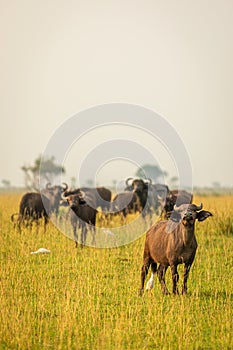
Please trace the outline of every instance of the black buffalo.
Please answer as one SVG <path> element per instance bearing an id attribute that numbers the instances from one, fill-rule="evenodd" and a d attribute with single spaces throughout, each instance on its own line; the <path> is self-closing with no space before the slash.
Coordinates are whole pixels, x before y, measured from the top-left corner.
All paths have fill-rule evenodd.
<path id="1" fill-rule="evenodd" d="M 140 211 L 141 207 L 140 202 L 138 197 L 135 193 L 127 191 L 116 194 L 112 201 L 110 208 L 110 214 L 112 215 L 118 213 L 122 213 L 125 218 L 129 213 L 136 213 L 134 212 Z"/>
<path id="2" fill-rule="evenodd" d="M 151 212 L 150 203 L 148 200 L 149 191 L 149 187 L 152 183 L 150 179 L 144 179 L 146 180 L 129 178 L 126 181 L 126 186 L 125 190 L 134 192 L 138 197 L 140 205 L 140 211 L 142 212 L 142 216 L 145 217 L 146 214 Z"/>
<path id="3" fill-rule="evenodd" d="M 162 207 L 163 207 L 162 215 L 164 215 L 166 219 L 170 218 L 171 215 L 174 209 L 175 204 L 178 207 L 183 204 L 191 204 L 193 200 L 193 195 L 185 190 L 173 190 L 169 192 L 165 199 L 166 200 L 160 198 Z"/>
<path id="4" fill-rule="evenodd" d="M 90 206 L 94 206 L 96 209 L 100 207 L 102 210 L 103 211 L 108 211 L 110 206 L 112 194 L 110 190 L 104 187 L 91 188 L 85 187 L 80 188 L 80 189 L 84 194 L 88 194 L 88 196 L 86 198 L 87 202 L 90 197 L 91 203 L 90 201 Z"/>
<path id="5" fill-rule="evenodd" d="M 21 225 L 27 223 L 30 225 L 30 229 L 34 220 L 38 226 L 38 220 L 42 218 L 44 218 L 44 230 L 46 230 L 46 226 L 51 210 L 50 202 L 48 198 L 42 194 L 31 192 L 32 193 L 28 193 L 24 194 L 20 202 L 18 217 L 17 221 L 17 225 L 21 233 Z M 13 221 L 16 214 L 11 215 L 12 222 Z"/>
<path id="6" fill-rule="evenodd" d="M 110 207 L 112 194 L 110 190 L 104 187 L 88 188 L 90 187 L 81 187 L 83 188 L 79 188 L 69 191 L 65 191 L 65 194 L 78 194 L 81 192 L 80 191 L 85 194 L 89 194 L 86 197 L 87 204 L 91 204 L 89 205 L 95 207 L 95 209 L 100 208 L 104 211 L 108 211 Z M 88 203 L 88 202 L 90 198 L 90 203 Z M 64 195 L 61 196 L 64 198 Z"/>
<path id="7" fill-rule="evenodd" d="M 152 211 L 158 212 L 158 210 L 161 206 L 163 210 L 163 208 L 165 204 L 166 198 L 169 195 L 170 191 L 167 185 L 163 184 L 151 184 L 149 185 L 148 198 L 149 206 Z"/>
<path id="8" fill-rule="evenodd" d="M 81 248 L 85 245 L 86 241 L 87 231 L 87 225 L 91 225 L 92 235 L 92 244 L 95 244 L 95 230 L 97 209 L 96 208 L 96 197 L 93 191 L 88 192 L 88 191 L 85 192 L 79 189 L 72 191 L 68 191 L 64 192 L 63 197 L 67 202 L 69 206 L 68 217 L 71 223 L 73 230 L 73 234 L 76 246 L 76 248 L 78 244 L 77 225 L 81 228 Z"/>

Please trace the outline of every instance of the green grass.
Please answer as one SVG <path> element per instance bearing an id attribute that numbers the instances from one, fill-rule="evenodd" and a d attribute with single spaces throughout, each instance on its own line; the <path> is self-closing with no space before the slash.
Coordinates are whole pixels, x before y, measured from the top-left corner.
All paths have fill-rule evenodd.
<path id="1" fill-rule="evenodd" d="M 42 226 L 37 233 L 24 230 L 21 235 L 13 229 L 10 219 L 11 213 L 17 212 L 19 197 L 12 195 L 2 195 L 0 199 L 0 258 L 1 270 L 0 289 L 1 297 L 0 320 L 0 349 L 162 349 L 222 349 L 233 349 L 233 280 L 232 276 L 233 260 L 233 233 L 228 228 L 232 226 L 233 197 L 207 197 L 202 199 L 205 209 L 213 211 L 214 216 L 202 223 L 197 223 L 196 237 L 199 245 L 195 261 L 190 273 L 187 296 L 163 296 L 157 279 L 153 291 L 138 297 L 144 240 L 144 236 L 129 245 L 113 249 L 75 248 L 74 242 L 65 237 L 50 223 L 44 235 Z M 51 249 L 51 255 L 30 255 L 31 251 L 36 250 L 41 247 Z M 166 277 L 168 286 L 171 291 L 171 275 L 169 269 Z M 180 280 L 182 280 L 182 266 L 180 266 Z M 194 201 L 200 203 L 200 197 Z"/>

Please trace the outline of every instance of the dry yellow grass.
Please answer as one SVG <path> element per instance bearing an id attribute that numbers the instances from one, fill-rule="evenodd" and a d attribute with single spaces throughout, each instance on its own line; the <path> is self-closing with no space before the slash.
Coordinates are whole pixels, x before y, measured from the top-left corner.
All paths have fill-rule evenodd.
<path id="1" fill-rule="evenodd" d="M 188 296 L 162 296 L 159 283 L 155 282 L 155 289 L 150 293 L 146 293 L 142 298 L 138 297 L 144 240 L 144 235 L 129 245 L 113 249 L 74 248 L 74 243 L 63 235 L 50 223 L 45 235 L 41 227 L 37 234 L 26 229 L 20 234 L 14 230 L 9 216 L 18 210 L 20 195 L 0 195 L 0 211 L 1 219 L 0 230 L 1 274 L 0 287 L 1 299 L 0 322 L 0 349 L 164 349 L 233 349 L 233 324 L 232 320 L 233 284 L 232 272 L 233 262 L 233 233 L 232 228 L 233 196 L 217 197 L 195 197 L 195 203 L 203 202 L 204 208 L 213 212 L 214 217 L 202 223 L 197 223 L 196 233 L 199 246 L 195 262 L 190 274 Z M 40 247 L 51 249 L 51 255 L 30 255 L 31 251 Z M 167 272 L 167 281 L 170 289 L 170 273 Z"/>

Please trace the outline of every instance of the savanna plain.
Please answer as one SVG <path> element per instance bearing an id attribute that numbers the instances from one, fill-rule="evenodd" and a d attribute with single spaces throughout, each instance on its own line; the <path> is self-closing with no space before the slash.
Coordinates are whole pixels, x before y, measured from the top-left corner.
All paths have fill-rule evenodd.
<path id="1" fill-rule="evenodd" d="M 0 288 L 1 297 L 0 320 L 0 349 L 159 349 L 163 350 L 188 349 L 233 349 L 233 196 L 195 196 L 194 203 L 203 203 L 204 209 L 211 211 L 214 216 L 202 223 L 196 223 L 196 233 L 198 248 L 195 260 L 191 270 L 188 282 L 188 295 L 163 296 L 157 278 L 153 291 L 144 293 L 142 297 L 138 297 L 145 235 L 143 221 L 136 226 L 140 238 L 126 245 L 112 249 L 76 248 L 74 242 L 61 233 L 53 224 L 49 223 L 45 234 L 42 225 L 36 230 L 23 229 L 21 234 L 15 230 L 10 219 L 11 214 L 17 212 L 21 194 L 0 194 L 0 257 L 1 265 Z M 51 250 L 50 254 L 33 255 L 29 253 L 43 247 Z M 166 277 L 168 287 L 171 292 L 171 273 L 168 269 Z M 179 266 L 180 285 L 182 280 L 183 266 Z"/>

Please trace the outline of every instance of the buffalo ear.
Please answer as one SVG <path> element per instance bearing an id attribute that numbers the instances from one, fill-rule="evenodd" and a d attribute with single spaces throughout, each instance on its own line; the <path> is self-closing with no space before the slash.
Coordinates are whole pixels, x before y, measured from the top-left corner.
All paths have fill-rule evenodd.
<path id="1" fill-rule="evenodd" d="M 211 212 L 203 210 L 197 213 L 197 217 L 198 221 L 202 221 L 206 220 L 209 216 L 213 216 Z"/>

